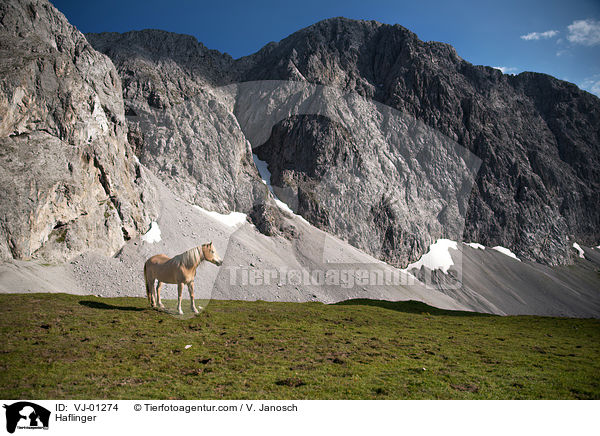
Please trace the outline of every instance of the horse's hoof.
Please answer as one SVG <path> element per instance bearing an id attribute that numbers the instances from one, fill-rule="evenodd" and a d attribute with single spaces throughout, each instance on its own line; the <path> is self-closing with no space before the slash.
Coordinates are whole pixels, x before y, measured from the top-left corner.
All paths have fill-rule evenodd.
<path id="1" fill-rule="evenodd" d="M 162 310 L 163 309 L 165 308 L 164 304 L 160 303 L 159 306 Z"/>
<path id="2" fill-rule="evenodd" d="M 178 311 L 179 315 L 183 315 L 183 312 L 180 308 Z"/>

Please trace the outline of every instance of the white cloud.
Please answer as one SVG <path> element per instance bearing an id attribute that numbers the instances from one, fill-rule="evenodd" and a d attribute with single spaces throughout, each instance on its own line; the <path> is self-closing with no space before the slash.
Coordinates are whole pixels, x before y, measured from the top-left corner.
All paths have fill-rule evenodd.
<path id="1" fill-rule="evenodd" d="M 549 31 L 539 32 L 532 32 L 528 34 L 524 35 L 521 36 L 521 39 L 529 41 L 529 40 L 533 40 L 548 39 L 552 38 L 559 34 L 559 31 L 555 30 L 547 30 Z"/>
<path id="2" fill-rule="evenodd" d="M 497 66 L 496 66 L 492 68 L 494 68 L 499 70 L 503 73 L 505 74 L 509 74 L 517 71 L 517 68 L 513 67 Z"/>
<path id="3" fill-rule="evenodd" d="M 600 22 L 592 19 L 587 19 L 585 20 L 577 20 L 568 26 L 568 33 L 567 38 L 570 42 L 588 46 L 592 46 L 600 44 Z"/>
<path id="4" fill-rule="evenodd" d="M 597 74 L 593 76 L 588 78 L 587 78 L 580 84 L 580 88 L 588 91 L 600 97 L 600 74 Z"/>

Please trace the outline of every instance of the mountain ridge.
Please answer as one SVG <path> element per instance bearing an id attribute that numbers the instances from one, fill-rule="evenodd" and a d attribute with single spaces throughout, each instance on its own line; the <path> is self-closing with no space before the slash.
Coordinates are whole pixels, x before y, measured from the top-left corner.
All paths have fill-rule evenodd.
<path id="1" fill-rule="evenodd" d="M 442 133 L 482 158 L 483 162 L 470 202 L 463 239 L 510 247 L 520 255 L 541 262 L 555 264 L 571 262 L 570 238 L 592 246 L 600 237 L 600 211 L 591 205 L 600 203 L 599 151 L 600 133 L 592 126 L 600 124 L 600 99 L 571 84 L 542 73 L 505 74 L 492 67 L 474 65 L 461 58 L 453 47 L 445 43 L 420 41 L 415 33 L 401 26 L 331 17 L 293 33 L 279 42 L 270 43 L 253 54 L 223 63 L 214 63 L 206 67 L 209 71 L 198 71 L 198 80 L 213 86 L 239 82 L 267 80 L 297 81 L 334 87 L 370 98 L 410 115 Z M 114 53 L 127 39 L 115 43 L 105 34 L 87 35 L 96 47 L 113 57 L 118 69 L 122 70 L 119 56 Z M 306 156 L 319 155 L 318 133 L 328 129 L 324 126 L 308 134 L 301 149 Z M 270 166 L 277 167 L 277 153 L 273 149 L 267 161 Z M 175 61 L 176 54 L 172 51 L 163 54 Z M 424 239 L 414 255 L 418 255 L 426 244 Z M 283 174 L 271 173 L 275 179 L 284 180 Z M 344 239 L 352 239 L 353 234 L 337 234 Z M 391 229 L 399 238 L 400 229 Z M 430 238 L 443 236 L 438 232 Z"/>
<path id="2" fill-rule="evenodd" d="M 597 98 L 569 83 L 538 73 L 505 74 L 491 67 L 475 66 L 461 58 L 449 44 L 423 41 L 405 27 L 340 17 L 322 20 L 239 60 L 206 47 L 193 36 L 150 30 L 86 35 L 88 42 L 111 59 L 120 77 L 94 79 L 98 68 L 76 65 L 83 81 L 99 92 L 99 103 L 69 104 L 71 82 L 40 72 L 47 84 L 60 83 L 66 96 L 52 106 L 52 92 L 38 96 L 54 108 L 44 130 L 27 123 L 18 104 L 9 102 L 21 93 L 8 82 L 6 132 L 11 145 L 22 134 L 42 135 L 46 131 L 72 145 L 100 131 L 73 128 L 71 111 L 83 120 L 91 116 L 101 129 L 117 133 L 107 144 L 125 141 L 122 151 L 129 160 L 133 153 L 183 199 L 218 212 L 260 210 L 252 215 L 256 222 L 274 222 L 273 203 L 252 160 L 254 150 L 267 163 L 282 199 L 298 206 L 296 213 L 369 253 L 402 266 L 417 259 L 431 242 L 446 237 L 508 247 L 520 256 L 552 265 L 573 262 L 572 242 L 593 246 L 600 238 L 600 104 Z M 72 62 L 95 57 L 91 47 L 77 43 L 82 36 L 46 1 L 27 3 L 14 0 L 3 9 L 4 35 L 39 35 L 27 41 L 35 52 L 44 46 L 53 53 L 73 52 Z M 115 247 L 145 227 L 150 217 L 141 210 L 138 187 L 129 187 L 129 179 L 142 180 L 141 170 L 133 160 L 109 175 L 110 160 L 103 163 L 96 148 L 99 187 L 108 194 L 123 226 L 110 243 Z M 462 197 L 471 183 L 454 172 L 465 166 L 457 161 L 448 167 L 448 160 L 459 156 L 448 148 L 440 155 L 438 133 L 482 160 L 467 205 Z M 55 228 L 36 230 L 31 249 L 11 249 L 9 240 L 3 250 L 4 256 L 26 256 L 45 244 L 49 233 L 54 232 L 54 247 L 60 249 L 64 224 L 86 221 L 73 204 L 66 205 L 74 209 L 54 223 Z M 295 90 L 285 90 L 300 101 L 281 101 L 282 90 L 269 89 L 267 96 L 243 84 L 306 83 L 305 92 L 315 93 L 324 113 L 302 113 L 307 100 Z M 262 135 L 261 143 L 249 143 L 248 129 L 257 129 L 251 114 L 290 103 L 288 117 L 274 119 L 270 137 Z M 394 120 L 385 133 L 378 117 L 385 113 Z M 332 124 L 326 113 L 332 109 L 346 115 Z M 29 22 L 57 15 L 48 22 L 33 30 Z M 129 198 L 119 198 L 112 185 L 126 187 Z M 342 156 L 322 172 L 324 160 Z M 14 223 L 5 225 L 7 242 L 13 232 Z M 424 123 L 417 132 L 409 126 Z M 365 100 L 346 98 L 354 93 Z M 128 218 L 133 209 L 137 218 Z"/>
<path id="3" fill-rule="evenodd" d="M 195 38 L 154 31 L 87 35 L 110 58 L 99 53 L 47 0 L 11 0 L 0 5 L 0 141 L 0 206 L 0 292 L 60 291 L 111 296 L 144 294 L 141 267 L 146 259 L 160 251 L 171 256 L 212 239 L 226 264 L 202 269 L 197 284 L 198 297 L 224 299 L 333 302 L 352 298 L 417 299 L 437 306 L 504 314 L 533 314 L 563 316 L 598 316 L 598 252 L 582 242 L 595 237 L 597 181 L 596 101 L 552 78 L 524 77 L 513 81 L 489 67 L 474 67 L 458 57 L 447 45 L 422 42 L 406 29 L 331 20 L 265 49 L 260 56 L 239 62 L 203 46 Z M 441 270 L 432 243 L 441 238 L 447 247 Z M 339 282 L 319 284 L 318 272 L 338 272 Z M 400 279 L 364 283 L 364 271 Z M 568 267 L 550 267 L 526 259 L 531 257 L 545 263 L 575 263 Z M 482 237 L 487 247 L 457 241 Z M 232 225 L 230 211 L 243 211 L 253 227 L 238 213 Z M 165 286 L 164 296 L 176 296 L 174 286 Z M 140 237 L 151 223 L 152 239 Z M 310 279 L 299 284 L 294 278 L 297 273 Z M 305 218 L 292 214 L 281 199 Z M 261 275 L 260 283 L 247 278 Z"/>

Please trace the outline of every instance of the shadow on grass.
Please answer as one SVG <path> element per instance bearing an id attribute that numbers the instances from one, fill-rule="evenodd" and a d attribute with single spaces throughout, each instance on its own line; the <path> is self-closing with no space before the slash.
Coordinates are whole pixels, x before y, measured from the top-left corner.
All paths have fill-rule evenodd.
<path id="1" fill-rule="evenodd" d="M 143 311 L 147 309 L 137 307 L 127 306 L 118 306 L 95 301 L 80 301 L 79 303 L 80 305 L 95 309 L 110 310 L 133 311 Z"/>
<path id="2" fill-rule="evenodd" d="M 383 300 L 361 299 L 352 299 L 350 300 L 342 301 L 334 304 L 341 305 L 374 306 L 390 310 L 394 310 L 399 312 L 421 314 L 453 316 L 472 317 L 480 317 L 495 316 L 497 315 L 476 312 L 448 310 L 440 309 L 426 304 L 422 302 L 412 300 L 406 301 L 399 301 L 395 302 Z"/>

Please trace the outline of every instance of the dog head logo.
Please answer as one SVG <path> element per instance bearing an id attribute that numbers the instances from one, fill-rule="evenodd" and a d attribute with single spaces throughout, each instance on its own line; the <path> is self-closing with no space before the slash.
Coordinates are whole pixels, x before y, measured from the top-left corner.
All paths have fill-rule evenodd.
<path id="1" fill-rule="evenodd" d="M 6 409 L 6 428 L 9 433 L 14 433 L 17 427 L 30 429 L 41 428 L 47 429 L 49 425 L 50 411 L 34 403 L 22 401 L 9 405 L 2 406 Z"/>

